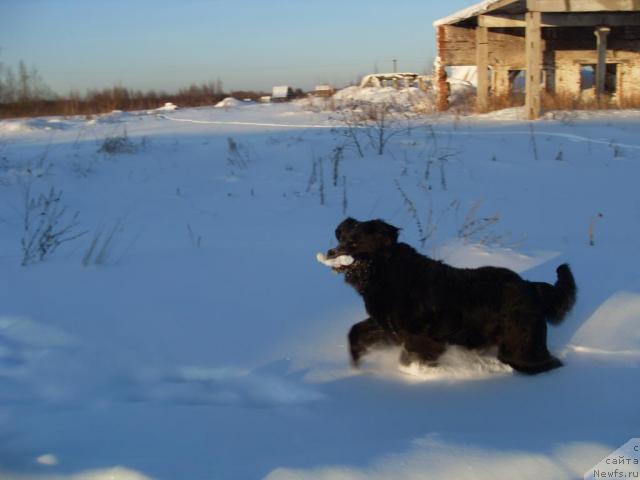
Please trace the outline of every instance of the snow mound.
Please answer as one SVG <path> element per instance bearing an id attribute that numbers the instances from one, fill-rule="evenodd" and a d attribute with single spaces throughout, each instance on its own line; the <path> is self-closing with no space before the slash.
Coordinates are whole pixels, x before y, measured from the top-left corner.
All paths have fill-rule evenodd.
<path id="1" fill-rule="evenodd" d="M 9 133 L 13 134 L 18 133 L 25 133 L 42 130 L 48 131 L 57 130 L 69 130 L 75 125 L 71 122 L 65 121 L 58 118 L 34 118 L 26 120 L 4 121 L 0 122 L 0 133 Z"/>
<path id="2" fill-rule="evenodd" d="M 408 380 L 412 382 L 467 380 L 479 380 L 501 374 L 509 374 L 514 371 L 511 367 L 499 361 L 494 354 L 469 350 L 459 347 L 450 347 L 438 360 L 438 366 L 428 366 L 416 363 L 406 366 L 399 366 L 400 372 L 408 376 Z"/>
<path id="3" fill-rule="evenodd" d="M 555 252 L 537 252 L 529 254 L 524 254 L 509 248 L 490 247 L 480 244 L 468 244 L 461 241 L 453 241 L 437 249 L 436 253 L 436 257 L 442 260 L 449 265 L 460 268 L 477 268 L 485 266 L 494 266 L 508 268 L 519 273 L 523 272 L 548 261 L 559 255 Z"/>
<path id="4" fill-rule="evenodd" d="M 72 480 L 151 480 L 151 478 L 136 471 L 121 467 L 115 467 L 113 468 L 100 470 L 90 471 L 72 476 Z"/>
<path id="5" fill-rule="evenodd" d="M 33 131 L 33 128 L 29 126 L 26 122 L 22 121 L 0 121 L 0 133 L 8 133 L 12 134 L 25 133 Z"/>
<path id="6" fill-rule="evenodd" d="M 0 477 L 4 480 L 61 480 L 65 479 L 70 480 L 151 480 L 151 478 L 139 472 L 123 467 L 118 467 L 96 470 L 91 470 L 65 476 L 57 475 L 22 475 L 5 472 L 0 471 Z"/>
<path id="7" fill-rule="evenodd" d="M 594 312 L 591 316 L 578 330 L 570 342 L 570 347 L 579 352 L 599 354 L 611 354 L 640 356 L 640 293 L 634 292 L 619 292 L 611 297 Z"/>
<path id="8" fill-rule="evenodd" d="M 500 121 L 509 122 L 525 120 L 526 118 L 526 112 L 524 107 L 511 107 L 504 109 L 495 111 L 481 114 L 475 114 L 471 116 L 475 119 L 482 120 Z"/>
<path id="9" fill-rule="evenodd" d="M 416 107 L 423 108 L 425 105 L 432 106 L 433 102 L 430 96 L 419 88 L 413 87 L 398 89 L 390 87 L 384 87 L 380 88 L 372 87 L 361 88 L 357 86 L 351 86 L 337 92 L 333 97 L 336 102 L 338 107 L 362 103 L 377 104 L 391 104 L 400 109 L 407 110 L 411 110 Z"/>
<path id="10" fill-rule="evenodd" d="M 454 106 L 464 104 L 468 102 L 469 96 L 476 93 L 476 88 L 474 84 L 470 81 L 462 79 L 454 78 L 450 78 L 448 81 L 450 89 L 450 94 L 449 98 L 450 104 Z"/>
<path id="11" fill-rule="evenodd" d="M 166 371 L 139 377 L 133 386 L 139 390 L 130 392 L 129 398 L 163 401 L 181 405 L 210 405 L 231 406 L 247 408 L 276 408 L 304 404 L 321 400 L 324 396 L 287 374 L 289 364 L 286 360 L 283 367 L 280 361 L 262 368 L 250 370 L 234 367 L 213 367 L 191 366 L 182 367 Z"/>
<path id="12" fill-rule="evenodd" d="M 155 111 L 173 111 L 179 108 L 174 104 L 170 102 L 166 102 L 163 106 L 155 109 Z"/>
<path id="13" fill-rule="evenodd" d="M 450 67 L 449 80 L 450 83 L 459 84 L 465 84 L 465 83 L 474 87 L 477 85 L 477 66 L 454 66 Z"/>
<path id="14" fill-rule="evenodd" d="M 385 480 L 389 479 L 402 480 L 432 480 L 439 479 L 476 480 L 504 480 L 518 478 L 560 480 L 582 478 L 583 473 L 594 463 L 603 458 L 609 451 L 607 447 L 596 443 L 575 443 L 561 444 L 548 453 L 517 450 L 498 450 L 483 446 L 476 446 L 444 442 L 434 435 L 413 439 L 411 447 L 407 451 L 380 457 L 367 466 L 329 465 L 306 469 L 279 468 L 272 471 L 264 480 Z"/>
<path id="15" fill-rule="evenodd" d="M 362 373 L 373 374 L 408 383 L 469 381 L 474 380 L 481 380 L 498 375 L 507 375 L 513 372 L 511 367 L 501 362 L 496 358 L 495 353 L 490 351 L 484 352 L 470 350 L 452 345 L 438 360 L 438 365 L 432 366 L 416 363 L 404 366 L 399 363 L 400 349 L 396 348 L 378 350 L 370 353 L 365 357 L 361 369 Z"/>
<path id="16" fill-rule="evenodd" d="M 87 123 L 110 124 L 115 124 L 124 122 L 136 116 L 132 113 L 126 112 L 119 110 L 114 110 L 110 112 L 99 116 L 94 120 Z"/>
<path id="17" fill-rule="evenodd" d="M 73 123 L 62 120 L 58 118 L 36 118 L 29 120 L 25 123 L 35 130 L 67 130 L 73 127 L 74 125 Z"/>
<path id="18" fill-rule="evenodd" d="M 227 97 L 215 105 L 215 108 L 225 108 L 225 109 L 238 107 L 244 103 L 240 100 L 236 99 L 232 97 Z"/>
<path id="19" fill-rule="evenodd" d="M 53 327 L 43 324 L 37 323 L 27 318 L 15 317 L 0 317 L 0 341 L 5 341 L 13 345 L 22 344 L 32 347 L 43 348 L 52 348 L 69 346 L 74 344 L 74 339 L 69 335 Z"/>
<path id="20" fill-rule="evenodd" d="M 51 454 L 45 454 L 36 458 L 36 463 L 47 466 L 54 466 L 58 464 L 59 462 L 58 458 L 55 455 Z"/>

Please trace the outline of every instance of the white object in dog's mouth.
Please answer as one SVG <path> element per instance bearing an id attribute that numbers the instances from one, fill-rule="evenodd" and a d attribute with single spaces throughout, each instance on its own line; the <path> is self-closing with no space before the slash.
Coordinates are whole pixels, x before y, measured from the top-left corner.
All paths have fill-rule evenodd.
<path id="1" fill-rule="evenodd" d="M 337 257 L 333 258 L 328 258 L 325 254 L 321 253 L 317 253 L 316 256 L 317 261 L 328 267 L 335 268 L 346 267 L 351 265 L 354 263 L 355 259 L 349 255 L 341 255 Z"/>

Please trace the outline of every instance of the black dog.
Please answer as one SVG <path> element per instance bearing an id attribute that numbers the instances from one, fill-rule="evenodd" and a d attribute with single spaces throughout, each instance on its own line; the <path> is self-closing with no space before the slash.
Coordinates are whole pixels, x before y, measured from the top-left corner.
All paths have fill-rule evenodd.
<path id="1" fill-rule="evenodd" d="M 499 359 L 522 373 L 535 374 L 561 366 L 561 362 L 550 354 L 546 345 L 547 321 L 557 325 L 575 304 L 576 286 L 569 265 L 563 264 L 556 269 L 558 278 L 555 284 L 524 281 L 518 274 L 505 268 L 485 267 L 474 269 L 458 269 L 421 255 L 409 245 L 397 242 L 399 229 L 380 220 L 361 222 L 348 217 L 334 231 L 339 245 L 326 253 L 330 260 L 345 255 L 353 257 L 353 263 L 339 262 L 334 270 L 345 273 L 345 280 L 362 296 L 369 318 L 353 326 L 348 334 L 352 363 L 357 366 L 362 356 L 374 345 L 398 345 L 403 347 L 401 362 L 405 364 L 415 361 L 433 364 L 449 345 L 460 345 L 470 349 L 497 347 Z"/>

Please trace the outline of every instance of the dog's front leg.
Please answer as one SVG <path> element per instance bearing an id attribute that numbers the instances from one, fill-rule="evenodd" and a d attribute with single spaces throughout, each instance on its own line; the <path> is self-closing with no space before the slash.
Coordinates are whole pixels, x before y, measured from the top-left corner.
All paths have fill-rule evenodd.
<path id="1" fill-rule="evenodd" d="M 362 356 L 372 347 L 377 345 L 382 346 L 389 346 L 398 345 L 398 341 L 393 333 L 381 327 L 379 323 L 373 319 L 370 318 L 354 325 L 349 332 L 348 337 L 350 349 L 351 360 L 353 367 L 358 367 Z"/>
<path id="2" fill-rule="evenodd" d="M 407 336 L 405 340 L 400 358 L 400 363 L 406 366 L 412 363 L 417 362 L 429 365 L 436 365 L 439 357 L 446 349 L 446 344 L 433 340 L 428 335 L 421 334 Z"/>

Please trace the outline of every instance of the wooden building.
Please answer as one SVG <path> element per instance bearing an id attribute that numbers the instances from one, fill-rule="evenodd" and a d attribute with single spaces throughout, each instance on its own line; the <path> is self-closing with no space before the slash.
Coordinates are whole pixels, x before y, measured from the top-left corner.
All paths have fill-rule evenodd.
<path id="1" fill-rule="evenodd" d="M 270 101 L 274 103 L 285 102 L 290 101 L 293 97 L 293 91 L 291 87 L 287 86 L 274 86 L 272 90 L 272 94 L 270 100 Z"/>
<path id="2" fill-rule="evenodd" d="M 335 93 L 335 88 L 332 86 L 327 84 L 323 84 L 321 85 L 316 85 L 312 94 L 313 96 L 323 98 L 327 98 L 332 97 Z"/>
<path id="3" fill-rule="evenodd" d="M 640 0 L 486 0 L 434 23 L 437 33 L 437 45 L 438 55 L 434 80 L 438 91 L 438 106 L 440 110 L 448 109 L 448 89 L 445 70 L 447 66 L 476 65 L 478 70 L 477 97 L 477 109 L 484 112 L 489 108 L 490 96 L 510 96 L 514 77 L 523 72 L 525 76 L 525 103 L 528 118 L 533 119 L 540 117 L 543 92 L 558 96 L 569 96 L 577 100 L 590 94 L 597 100 L 608 100 L 623 106 L 640 98 Z M 591 75 L 593 86 L 588 80 Z"/>

